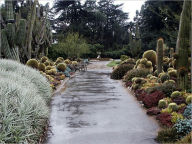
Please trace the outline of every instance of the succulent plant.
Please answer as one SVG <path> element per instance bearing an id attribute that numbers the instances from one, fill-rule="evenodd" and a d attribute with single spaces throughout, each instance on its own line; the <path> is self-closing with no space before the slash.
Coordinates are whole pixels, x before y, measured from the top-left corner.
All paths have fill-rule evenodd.
<path id="1" fill-rule="evenodd" d="M 41 71 L 45 72 L 45 69 L 46 67 L 44 63 L 39 63 L 38 67 L 39 71 Z"/>
<path id="2" fill-rule="evenodd" d="M 192 102 L 192 95 L 188 95 L 190 96 L 187 96 L 186 101 L 187 104 L 191 104 Z"/>
<path id="3" fill-rule="evenodd" d="M 178 105 L 175 103 L 171 103 L 168 105 L 169 106 L 167 107 L 173 111 L 177 111 L 178 109 Z"/>
<path id="4" fill-rule="evenodd" d="M 48 57 L 44 56 L 41 58 L 41 62 L 44 63 L 48 60 Z"/>
<path id="5" fill-rule="evenodd" d="M 153 66 L 157 64 L 156 63 L 157 56 L 156 52 L 152 50 L 149 50 L 143 53 L 143 58 L 145 58 L 150 61 L 152 62 Z"/>
<path id="6" fill-rule="evenodd" d="M 178 120 L 180 120 L 184 119 L 183 115 L 175 112 L 173 112 L 171 113 L 172 119 L 171 117 L 171 122 L 175 124 Z"/>
<path id="7" fill-rule="evenodd" d="M 60 71 L 64 72 L 66 69 L 66 64 L 64 63 L 60 63 L 57 65 L 57 69 Z"/>
<path id="8" fill-rule="evenodd" d="M 162 100 L 159 100 L 158 105 L 159 108 L 166 108 L 167 104 L 165 100 L 164 99 L 160 99 Z"/>
<path id="9" fill-rule="evenodd" d="M 186 118 L 191 119 L 192 119 L 192 104 L 188 104 L 190 105 L 187 105 L 186 109 L 185 109 L 183 114 Z"/>
<path id="10" fill-rule="evenodd" d="M 169 75 L 165 73 L 162 73 L 160 76 L 161 82 L 164 83 L 165 81 L 170 79 Z"/>
<path id="11" fill-rule="evenodd" d="M 177 98 L 181 96 L 181 93 L 178 91 L 174 91 L 171 95 L 171 98 L 174 98 L 172 99 Z"/>
<path id="12" fill-rule="evenodd" d="M 78 65 L 78 62 L 77 61 L 73 61 L 72 64 L 73 65 Z"/>
<path id="13" fill-rule="evenodd" d="M 34 68 L 38 69 L 38 61 L 35 59 L 31 59 L 27 61 L 26 65 L 31 67 Z"/>
<path id="14" fill-rule="evenodd" d="M 162 67 L 163 61 L 163 49 L 164 41 L 161 37 L 159 40 L 158 38 L 157 45 L 157 66 L 158 74 L 162 72 L 162 71 L 163 65 Z"/>
<path id="15" fill-rule="evenodd" d="M 169 70 L 168 73 L 169 76 L 172 77 L 177 77 L 177 70 L 176 70 L 172 69 L 174 70 Z"/>

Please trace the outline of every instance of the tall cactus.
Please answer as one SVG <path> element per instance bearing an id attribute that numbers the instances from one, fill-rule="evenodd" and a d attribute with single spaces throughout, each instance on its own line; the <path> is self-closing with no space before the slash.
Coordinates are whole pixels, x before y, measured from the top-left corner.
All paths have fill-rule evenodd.
<path id="1" fill-rule="evenodd" d="M 157 53 L 157 70 L 158 74 L 162 72 L 163 57 L 163 50 L 164 42 L 162 38 L 160 38 L 159 40 L 158 38 L 157 45 L 157 51 L 156 49 Z"/>
<path id="2" fill-rule="evenodd" d="M 170 48 L 170 55 L 169 53 L 171 59 L 172 57 L 173 59 L 174 49 L 175 48 Z"/>
<path id="3" fill-rule="evenodd" d="M 190 39 L 191 23 L 191 19 L 190 21 L 191 15 L 191 1 L 185 0 L 184 0 L 182 13 L 181 14 L 180 19 L 180 23 L 178 36 L 177 43 L 178 53 L 178 57 L 177 61 L 178 61 L 177 65 L 178 73 L 178 85 L 182 90 L 186 90 L 187 89 L 188 79 L 188 71 L 189 73 L 188 66 L 189 66 L 188 59 L 190 47 Z"/>
<path id="4" fill-rule="evenodd" d="M 13 0 L 5 0 L 6 14 L 6 21 L 10 23 L 14 22 L 14 18 L 13 7 Z"/>

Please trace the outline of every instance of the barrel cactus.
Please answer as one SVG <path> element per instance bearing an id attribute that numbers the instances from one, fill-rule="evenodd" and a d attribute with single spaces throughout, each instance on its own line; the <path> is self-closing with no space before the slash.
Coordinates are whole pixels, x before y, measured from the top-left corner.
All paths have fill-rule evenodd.
<path id="1" fill-rule="evenodd" d="M 159 100 L 158 105 L 159 108 L 166 108 L 167 104 L 165 100 L 161 99 L 163 100 Z"/>
<path id="2" fill-rule="evenodd" d="M 27 61 L 26 65 L 27 65 L 33 68 L 38 69 L 38 67 L 39 65 L 37 60 L 35 59 L 31 59 Z"/>
<path id="3" fill-rule="evenodd" d="M 44 72 L 46 67 L 45 64 L 41 63 L 39 63 L 38 69 L 40 70 L 38 71 L 43 71 Z"/>
<path id="4" fill-rule="evenodd" d="M 48 60 L 48 57 L 44 56 L 41 58 L 41 62 L 44 63 Z"/>
<path id="5" fill-rule="evenodd" d="M 162 73 L 160 76 L 161 82 L 164 83 L 165 81 L 170 79 L 169 75 L 165 73 Z"/>
<path id="6" fill-rule="evenodd" d="M 171 98 L 174 98 L 172 99 L 177 98 L 181 96 L 181 92 L 177 91 L 175 91 L 171 94 Z"/>
<path id="7" fill-rule="evenodd" d="M 64 63 L 60 63 L 57 65 L 57 69 L 60 71 L 64 72 L 66 68 L 66 64 Z"/>
<path id="8" fill-rule="evenodd" d="M 150 61 L 152 62 L 153 66 L 157 64 L 156 63 L 157 56 L 156 52 L 152 50 L 149 50 L 145 52 L 144 51 L 143 58 L 145 58 Z"/>
<path id="9" fill-rule="evenodd" d="M 168 105 L 169 106 L 167 107 L 173 111 L 177 111 L 178 109 L 178 105 L 175 103 L 171 103 Z"/>
<path id="10" fill-rule="evenodd" d="M 192 103 L 192 95 L 188 95 L 190 96 L 187 96 L 186 101 L 187 105 L 188 104 Z"/>

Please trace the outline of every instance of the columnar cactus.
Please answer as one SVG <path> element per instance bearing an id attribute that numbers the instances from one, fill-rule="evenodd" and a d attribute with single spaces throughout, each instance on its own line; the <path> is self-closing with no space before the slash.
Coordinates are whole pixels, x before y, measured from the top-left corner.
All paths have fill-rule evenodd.
<path id="1" fill-rule="evenodd" d="M 187 89 L 188 79 L 188 65 L 189 67 L 188 59 L 190 47 L 190 40 L 191 24 L 190 20 L 191 16 L 191 1 L 185 0 L 183 4 L 183 8 L 180 19 L 180 23 L 178 36 L 177 43 L 177 49 L 178 57 L 177 61 L 178 77 L 178 85 L 182 90 L 186 90 Z"/>
<path id="2" fill-rule="evenodd" d="M 10 0 L 5 0 L 6 14 L 6 21 L 10 23 L 14 22 L 13 8 L 13 3 L 12 2 L 14 1 Z"/>
<path id="3" fill-rule="evenodd" d="M 163 57 L 163 48 L 164 42 L 162 38 L 160 38 L 157 42 L 157 71 L 159 75 L 162 71 Z"/>
<path id="4" fill-rule="evenodd" d="M 170 58 L 173 58 L 174 50 L 174 48 L 170 48 Z"/>

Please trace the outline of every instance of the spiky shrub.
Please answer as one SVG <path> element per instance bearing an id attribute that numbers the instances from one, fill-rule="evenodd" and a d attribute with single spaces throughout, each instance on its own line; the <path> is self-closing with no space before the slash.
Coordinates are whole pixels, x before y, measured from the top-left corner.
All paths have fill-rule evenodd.
<path id="1" fill-rule="evenodd" d="M 169 75 L 165 73 L 163 73 L 160 77 L 162 83 L 166 82 L 165 81 L 170 79 Z"/>
<path id="2" fill-rule="evenodd" d="M 27 82 L 26 78 L 21 76 L 14 73 L 17 78 L 14 79 L 16 80 L 12 80 L 8 75 L 5 79 L 5 77 L 1 77 L 0 86 L 0 109 L 1 113 L 0 118 L 1 122 L 0 141 L 2 143 L 28 143 L 29 141 L 32 143 L 38 143 L 39 139 L 43 134 L 44 129 L 43 128 L 48 118 L 48 108 L 45 103 L 41 96 L 38 93 L 37 89 L 31 85 L 30 81 Z"/>
<path id="3" fill-rule="evenodd" d="M 121 64 L 123 65 L 119 65 L 116 69 L 115 68 L 111 74 L 111 78 L 114 79 L 122 79 L 125 74 L 130 70 L 133 69 L 134 65 L 130 64 Z"/>
<path id="4" fill-rule="evenodd" d="M 51 91 L 50 85 L 46 78 L 40 74 L 40 72 L 36 70 L 26 66 L 22 64 L 12 60 L 0 59 L 0 70 L 8 71 L 13 72 L 19 75 L 24 77 L 30 81 L 30 82 L 35 84 L 37 86 L 38 90 L 38 92 L 43 99 L 48 103 L 51 97 L 52 89 Z"/>
<path id="5" fill-rule="evenodd" d="M 178 91 L 174 91 L 171 95 L 171 97 L 172 99 L 177 98 L 181 96 L 181 93 Z"/>
<path id="6" fill-rule="evenodd" d="M 41 62 L 44 63 L 48 60 L 48 57 L 44 56 L 41 58 Z"/>
<path id="7" fill-rule="evenodd" d="M 157 64 L 156 63 L 157 56 L 156 52 L 152 50 L 149 50 L 145 52 L 144 51 L 143 58 L 145 58 L 150 61 L 152 62 L 153 66 Z"/>
<path id="8" fill-rule="evenodd" d="M 157 45 L 157 68 L 158 74 L 162 72 L 163 57 L 163 46 L 164 42 L 162 38 L 160 38 L 159 40 L 158 38 Z"/>
<path id="9" fill-rule="evenodd" d="M 192 95 L 188 95 L 190 96 L 187 96 L 186 101 L 187 105 L 188 104 L 192 103 Z"/>
<path id="10" fill-rule="evenodd" d="M 126 82 L 128 82 L 132 80 L 132 78 L 136 77 L 140 77 L 144 78 L 150 73 L 149 70 L 145 69 L 133 69 L 129 71 L 128 71 L 124 77 L 123 81 Z"/>
<path id="11" fill-rule="evenodd" d="M 191 23 L 191 1 L 185 0 L 184 0 L 182 12 L 180 18 L 179 32 L 178 35 L 177 39 L 177 43 L 176 47 L 177 47 L 176 51 L 178 54 L 177 64 L 178 76 L 178 85 L 182 90 L 186 90 L 187 89 L 188 81 L 188 65 L 189 67 L 188 58 L 190 46 L 190 41 Z M 184 73 L 182 73 L 181 69 L 185 70 L 184 71 Z"/>
<path id="12" fill-rule="evenodd" d="M 66 64 L 64 63 L 60 63 L 57 65 L 57 69 L 60 71 L 64 72 L 66 69 Z"/>
<path id="13" fill-rule="evenodd" d="M 163 100 L 159 100 L 158 105 L 159 108 L 165 108 L 167 105 L 166 101 L 162 99 Z"/>
<path id="14" fill-rule="evenodd" d="M 176 129 L 172 128 L 167 128 L 163 129 L 158 132 L 158 136 L 157 136 L 156 140 L 161 143 L 172 143 L 176 141 L 177 141 L 178 137 L 178 135 Z"/>
<path id="15" fill-rule="evenodd" d="M 45 72 L 45 69 L 46 67 L 44 63 L 39 63 L 38 67 L 39 71 L 41 71 Z"/>
<path id="16" fill-rule="evenodd" d="M 168 108 L 172 110 L 173 111 L 177 111 L 178 109 L 178 107 L 176 103 L 170 103 L 168 106 Z"/>
<path id="17" fill-rule="evenodd" d="M 31 59 L 27 61 L 26 65 L 36 69 L 38 69 L 38 61 L 35 59 Z"/>
<path id="18" fill-rule="evenodd" d="M 121 55 L 120 60 L 123 61 L 129 58 L 127 55 Z"/>
<path id="19" fill-rule="evenodd" d="M 192 120 L 190 119 L 191 120 L 187 119 L 182 119 L 184 120 L 178 120 L 177 122 L 173 127 L 177 130 L 177 134 L 181 137 L 185 136 L 191 132 L 192 128 Z"/>

